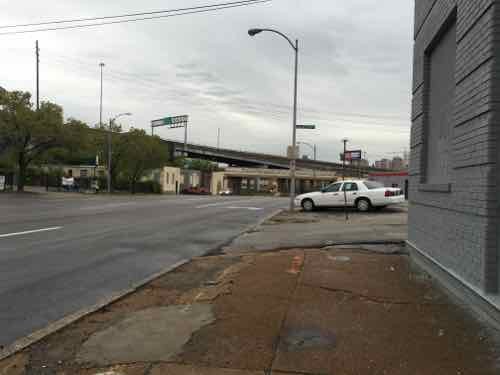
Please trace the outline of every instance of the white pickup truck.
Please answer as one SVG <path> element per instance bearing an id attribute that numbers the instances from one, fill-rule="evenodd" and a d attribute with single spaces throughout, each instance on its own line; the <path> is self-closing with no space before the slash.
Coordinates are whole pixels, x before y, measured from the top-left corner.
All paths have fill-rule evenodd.
<path id="1" fill-rule="evenodd" d="M 302 207 L 304 211 L 311 211 L 321 207 L 343 207 L 344 205 L 357 208 L 358 211 L 365 212 L 371 209 L 378 209 L 386 207 L 390 205 L 399 204 L 405 202 L 404 192 L 398 188 L 385 187 L 378 182 L 362 180 L 350 180 L 348 181 L 336 182 L 319 191 L 300 195 L 295 198 L 295 202 L 296 206 Z"/>

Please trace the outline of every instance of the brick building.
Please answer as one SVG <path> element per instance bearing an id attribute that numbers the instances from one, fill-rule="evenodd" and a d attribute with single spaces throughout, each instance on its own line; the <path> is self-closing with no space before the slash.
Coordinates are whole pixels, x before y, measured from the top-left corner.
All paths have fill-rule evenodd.
<path id="1" fill-rule="evenodd" d="M 499 291 L 500 207 L 500 159 L 498 130 L 500 110 L 500 37 L 500 0 L 416 0 L 415 12 L 413 98 L 410 176 L 409 247 L 414 259 L 430 271 L 458 295 L 498 320 L 500 304 Z"/>

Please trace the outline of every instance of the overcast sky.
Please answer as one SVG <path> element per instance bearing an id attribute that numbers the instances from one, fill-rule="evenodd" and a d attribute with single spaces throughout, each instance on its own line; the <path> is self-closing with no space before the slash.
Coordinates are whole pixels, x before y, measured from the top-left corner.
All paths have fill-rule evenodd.
<path id="1" fill-rule="evenodd" d="M 189 141 L 213 145 L 217 143 L 217 128 L 222 129 L 221 147 L 284 154 L 291 139 L 291 117 L 293 74 L 293 51 L 284 39 L 269 33 L 250 38 L 246 31 L 252 27 L 273 27 L 300 41 L 299 123 L 315 123 L 319 129 L 298 132 L 298 140 L 317 144 L 319 159 L 338 161 L 342 137 L 350 138 L 350 149 L 363 149 L 371 160 L 393 156 L 409 147 L 410 120 L 413 2 L 398 0 L 274 0 L 269 3 L 208 13 L 133 23 L 82 29 L 0 36 L 0 85 L 9 90 L 35 91 L 35 40 L 39 39 L 41 51 L 41 99 L 55 102 L 63 106 L 66 117 L 75 117 L 93 125 L 99 122 L 99 62 L 104 62 L 104 118 L 108 119 L 121 112 L 132 112 L 133 116 L 122 121 L 125 128 L 132 126 L 149 130 L 151 120 L 171 115 L 189 114 L 190 118 Z M 131 1 L 74 0 L 63 2 L 59 0 L 25 1 L 1 0 L 0 25 L 41 21 L 65 18 L 101 16 L 202 5 L 225 1 L 221 0 L 153 0 Z M 183 130 L 157 129 L 162 138 L 183 139 Z M 301 153 L 309 154 L 308 148 L 302 148 Z"/>

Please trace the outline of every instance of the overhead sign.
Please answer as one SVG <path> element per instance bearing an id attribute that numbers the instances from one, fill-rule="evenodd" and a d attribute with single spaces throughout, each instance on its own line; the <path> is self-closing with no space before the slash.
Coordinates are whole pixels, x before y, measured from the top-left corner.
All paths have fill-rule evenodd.
<path id="1" fill-rule="evenodd" d="M 296 128 L 299 129 L 315 130 L 316 129 L 316 125 L 310 124 L 308 125 L 297 125 Z"/>
<path id="2" fill-rule="evenodd" d="M 184 115 L 182 116 L 168 117 L 152 121 L 151 125 L 153 129 L 155 127 L 167 126 L 173 128 L 179 127 L 183 127 L 187 124 L 188 120 L 188 115 Z"/>
<path id="3" fill-rule="evenodd" d="M 353 151 L 346 151 L 345 156 L 345 160 L 347 161 L 360 160 L 362 160 L 362 151 L 360 150 L 355 150 Z M 342 153 L 341 155 L 341 160 L 344 160 L 344 159 L 342 159 Z"/>

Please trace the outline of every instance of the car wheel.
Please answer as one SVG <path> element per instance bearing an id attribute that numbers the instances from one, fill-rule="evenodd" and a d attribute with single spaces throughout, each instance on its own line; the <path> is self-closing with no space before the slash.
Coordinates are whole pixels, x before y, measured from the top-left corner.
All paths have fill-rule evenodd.
<path id="1" fill-rule="evenodd" d="M 314 203 L 311 199 L 307 199 L 301 202 L 303 203 L 301 204 L 304 211 L 309 212 L 310 212 L 314 211 L 315 207 Z"/>
<path id="2" fill-rule="evenodd" d="M 364 198 L 360 198 L 356 203 L 356 207 L 358 211 L 362 212 L 366 212 L 370 210 L 371 206 L 371 204 L 369 200 Z"/>

